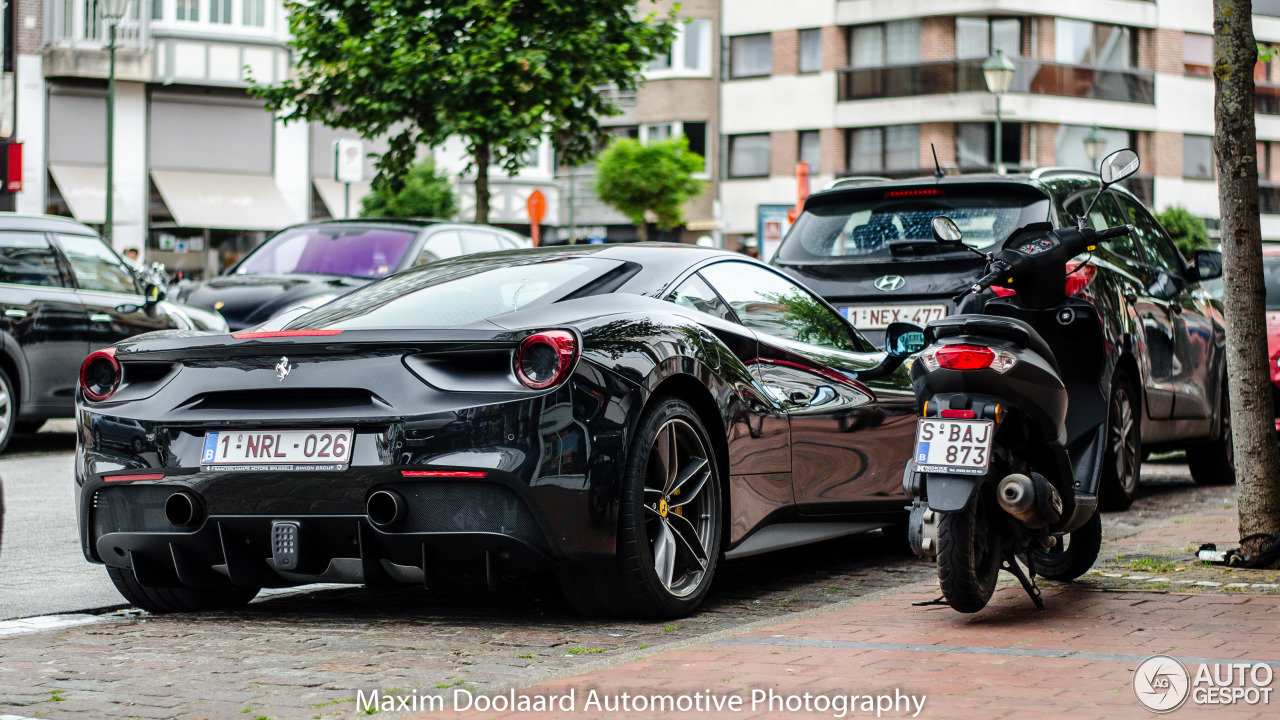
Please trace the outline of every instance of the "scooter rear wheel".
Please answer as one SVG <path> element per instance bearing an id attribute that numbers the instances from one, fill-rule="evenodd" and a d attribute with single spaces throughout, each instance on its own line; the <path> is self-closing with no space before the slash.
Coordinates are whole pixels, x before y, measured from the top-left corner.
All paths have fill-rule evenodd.
<path id="1" fill-rule="evenodd" d="M 1100 514 L 1096 512 L 1083 526 L 1068 534 L 1054 548 L 1035 550 L 1035 567 L 1036 573 L 1048 579 L 1064 582 L 1070 582 L 1085 574 L 1096 562 L 1100 550 L 1102 531 Z"/>
<path id="2" fill-rule="evenodd" d="M 1001 527 L 994 521 L 993 500 L 989 493 L 978 490 L 963 510 L 943 513 L 939 521 L 937 567 L 942 594 L 953 609 L 963 613 L 973 613 L 982 610 L 990 600 L 995 588 L 1000 567 L 1003 548 Z"/>

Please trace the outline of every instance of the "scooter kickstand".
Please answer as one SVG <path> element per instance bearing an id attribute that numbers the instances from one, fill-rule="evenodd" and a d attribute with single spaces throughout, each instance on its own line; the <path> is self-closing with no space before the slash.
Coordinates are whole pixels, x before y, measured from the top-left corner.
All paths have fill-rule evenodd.
<path id="1" fill-rule="evenodd" d="M 1028 577 L 1012 554 L 1006 553 L 1003 558 L 1002 568 L 1015 576 L 1029 596 L 1038 610 L 1045 611 L 1045 605 L 1040 590 L 1032 578 Z"/>
<path id="2" fill-rule="evenodd" d="M 911 603 L 911 605 L 920 607 L 927 606 L 945 606 L 949 605 L 944 596 L 940 596 L 937 599 L 928 601 L 916 601 Z"/>

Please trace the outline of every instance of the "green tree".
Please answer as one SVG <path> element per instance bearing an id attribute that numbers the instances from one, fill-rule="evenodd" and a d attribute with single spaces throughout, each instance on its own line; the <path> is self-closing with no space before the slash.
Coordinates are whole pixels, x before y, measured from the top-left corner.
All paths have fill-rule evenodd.
<path id="1" fill-rule="evenodd" d="M 457 214 L 457 204 L 449 179 L 438 174 L 433 161 L 427 158 L 411 168 L 402 187 L 398 191 L 386 184 L 377 187 L 363 199 L 361 215 L 367 217 L 413 217 L 451 219 Z"/>
<path id="2" fill-rule="evenodd" d="M 256 86 L 252 91 L 287 121 L 313 121 L 358 132 L 367 139 L 389 137 L 389 149 L 379 160 L 375 186 L 400 187 L 420 145 L 437 146 L 453 135 L 463 139 L 476 171 L 476 222 L 489 221 L 489 168 L 494 165 L 514 174 L 529 151 L 551 136 L 562 163 L 588 160 L 603 139 L 599 118 L 620 113 L 603 86 L 632 91 L 653 54 L 668 51 L 674 35 L 673 14 L 664 19 L 641 13 L 638 0 L 285 0 L 298 70 L 292 78 L 272 86 Z"/>
<path id="3" fill-rule="evenodd" d="M 703 190 L 703 182 L 693 178 L 693 174 L 702 171 L 705 166 L 703 158 L 689 150 L 687 138 L 681 136 L 662 141 L 645 143 L 626 138 L 615 139 L 601 154 L 597 163 L 596 191 L 600 199 L 628 217 L 637 227 L 641 241 L 648 239 L 647 218 L 651 214 L 662 229 L 670 229 L 683 224 L 685 203 Z"/>
<path id="4" fill-rule="evenodd" d="M 1155 218 L 1170 235 L 1178 247 L 1186 257 L 1192 257 L 1196 250 L 1211 248 L 1211 244 L 1207 228 L 1203 220 L 1181 206 L 1172 206 L 1156 214 Z"/>
<path id="5" fill-rule="evenodd" d="M 1274 422 L 1275 416 L 1268 366 L 1265 306 L 1266 293 L 1262 260 L 1256 145 L 1254 70 L 1259 54 L 1252 26 L 1252 4 L 1250 0 L 1214 0 L 1215 149 L 1223 242 L 1224 302 L 1230 407 L 1229 437 L 1232 442 L 1242 552 L 1253 556 L 1261 552 L 1280 531 L 1280 466 Z"/>

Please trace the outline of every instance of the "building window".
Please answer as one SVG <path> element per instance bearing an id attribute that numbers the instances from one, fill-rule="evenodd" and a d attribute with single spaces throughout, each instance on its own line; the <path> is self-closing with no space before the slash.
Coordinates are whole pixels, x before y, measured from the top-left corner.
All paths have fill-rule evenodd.
<path id="1" fill-rule="evenodd" d="M 728 137 L 729 151 L 727 174 L 731 178 L 744 178 L 767 177 L 770 173 L 770 134 L 758 134 L 732 136 Z"/>
<path id="2" fill-rule="evenodd" d="M 920 20 L 907 20 L 882 24 L 856 26 L 852 28 L 850 40 L 850 65 L 856 68 L 915 64 L 920 61 Z"/>
<path id="3" fill-rule="evenodd" d="M 656 124 L 649 124 L 640 126 L 640 140 L 643 142 L 658 142 L 670 139 L 673 135 L 678 134 L 676 127 L 676 123 L 658 123 Z"/>
<path id="4" fill-rule="evenodd" d="M 200 0 L 175 0 L 175 20 L 190 21 L 194 22 L 199 21 L 200 7 Z"/>
<path id="5" fill-rule="evenodd" d="M 669 52 L 654 56 L 648 66 L 647 76 L 651 78 L 667 75 L 709 75 L 711 71 L 710 62 L 710 38 L 711 20 L 699 19 L 679 24 Z"/>
<path id="6" fill-rule="evenodd" d="M 993 167 L 995 163 L 994 148 L 994 123 L 958 123 L 956 127 L 956 152 L 958 165 L 963 169 L 984 169 Z M 1022 127 L 1020 123 L 1004 122 L 1002 128 L 1002 153 L 1001 162 L 1007 166 L 1016 166 L 1021 163 Z"/>
<path id="7" fill-rule="evenodd" d="M 156 20 L 164 20 L 164 10 L 165 0 L 152 0 L 151 8 L 152 6 L 151 19 Z"/>
<path id="8" fill-rule="evenodd" d="M 1061 18 L 1056 18 L 1055 23 L 1055 53 L 1057 62 L 1062 64 L 1092 66 L 1119 69 L 1131 69 L 1136 65 L 1136 46 L 1133 40 L 1134 35 L 1130 28 Z"/>
<path id="9" fill-rule="evenodd" d="M 1007 57 L 1017 57 L 1021 56 L 1022 24 L 1019 18 L 988 18 L 956 17 L 956 57 L 962 59 L 987 58 L 999 49 Z"/>
<path id="10" fill-rule="evenodd" d="M 865 128 L 850 131 L 849 154 L 848 165 L 851 172 L 858 174 L 914 170 L 919 168 L 919 125 L 905 125 L 882 128 Z"/>
<path id="11" fill-rule="evenodd" d="M 1213 36 L 1187 33 L 1183 37 L 1183 57 L 1184 71 L 1186 75 L 1201 76 L 1208 77 L 1212 75 L 1213 55 Z"/>
<path id="12" fill-rule="evenodd" d="M 242 13 L 242 24 L 246 26 L 257 27 L 265 27 L 266 22 L 265 9 L 265 0 L 243 0 Z"/>
<path id="13" fill-rule="evenodd" d="M 688 139 L 690 151 L 703 158 L 704 164 L 702 172 L 706 172 L 707 148 L 707 123 L 698 121 L 675 121 L 671 122 L 647 124 L 629 128 L 629 134 L 621 136 L 637 139 L 643 142 L 658 142 L 682 135 Z"/>
<path id="14" fill-rule="evenodd" d="M 210 23 L 232 24 L 232 0 L 210 0 Z"/>
<path id="15" fill-rule="evenodd" d="M 1132 132 L 1123 130 L 1101 128 L 1098 132 L 1106 139 L 1105 148 L 1096 161 L 1090 159 L 1086 150 L 1085 140 L 1094 129 L 1090 126 L 1059 125 L 1055 138 L 1055 149 L 1056 165 L 1096 171 L 1098 162 L 1107 155 L 1117 150 L 1136 146 Z"/>
<path id="16" fill-rule="evenodd" d="M 821 29 L 806 29 L 799 32 L 799 48 L 798 71 L 802 73 L 818 73 L 822 67 L 822 56 Z"/>
<path id="17" fill-rule="evenodd" d="M 770 34 L 757 34 L 730 38 L 730 78 L 737 78 L 769 76 L 772 72 L 772 47 Z"/>
<path id="18" fill-rule="evenodd" d="M 1185 178 L 1202 179 L 1213 179 L 1215 175 L 1214 170 L 1214 157 L 1212 136 L 1183 135 L 1183 174 Z"/>
<path id="19" fill-rule="evenodd" d="M 798 161 L 808 163 L 810 175 L 816 175 L 821 172 L 821 151 L 820 132 L 816 130 L 800 131 L 798 139 Z"/>
<path id="20" fill-rule="evenodd" d="M 1257 142 L 1256 146 L 1257 170 L 1260 182 L 1267 183 L 1270 171 L 1270 152 L 1271 144 L 1268 142 Z"/>
<path id="21" fill-rule="evenodd" d="M 681 130 L 683 135 L 688 139 L 689 150 L 703 158 L 703 173 L 707 172 L 708 163 L 707 142 L 707 122 L 683 122 Z"/>

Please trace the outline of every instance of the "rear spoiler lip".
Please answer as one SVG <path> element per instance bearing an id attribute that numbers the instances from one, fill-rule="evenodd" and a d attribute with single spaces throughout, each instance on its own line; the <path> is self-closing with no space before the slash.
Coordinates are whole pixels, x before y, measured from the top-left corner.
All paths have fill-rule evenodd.
<path id="1" fill-rule="evenodd" d="M 235 357 L 257 357 L 277 354 L 302 356 L 359 354 L 375 348 L 394 348 L 405 353 L 478 350 L 509 346 L 514 347 L 528 331 L 504 329 L 488 323 L 488 328 L 389 329 L 347 330 L 340 335 L 319 335 L 237 339 L 231 334 L 210 335 L 201 337 L 161 338 L 121 343 L 117 346 L 117 356 L 121 362 L 172 361 Z"/>

